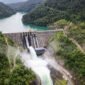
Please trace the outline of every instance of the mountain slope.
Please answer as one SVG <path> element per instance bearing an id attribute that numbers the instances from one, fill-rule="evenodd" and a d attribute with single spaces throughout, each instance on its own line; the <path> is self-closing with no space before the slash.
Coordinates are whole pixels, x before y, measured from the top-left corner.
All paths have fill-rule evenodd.
<path id="1" fill-rule="evenodd" d="M 28 0 L 28 1 L 16 3 L 14 4 L 9 4 L 9 6 L 17 11 L 26 12 L 28 12 L 33 9 L 38 5 L 39 5 L 45 0 Z"/>
<path id="2" fill-rule="evenodd" d="M 19 58 L 16 58 L 16 64 L 14 67 L 14 60 L 15 62 L 14 57 L 16 53 L 16 50 L 13 50 L 18 48 L 16 46 L 15 48 L 15 43 L 10 39 L 5 36 L 1 33 L 0 34 L 0 85 L 34 85 L 30 83 L 33 83 L 36 79 L 35 75 L 31 69 L 27 69 L 26 66 L 25 68 L 21 61 L 21 59 L 17 56 L 15 56 Z M 7 45 L 6 41 L 7 43 L 8 41 L 8 47 Z M 8 40 L 5 40 L 6 39 Z"/>
<path id="3" fill-rule="evenodd" d="M 47 0 L 44 4 L 38 7 L 33 11 L 30 13 L 26 14 L 23 18 L 24 25 L 25 24 L 29 24 L 29 23 L 37 25 L 46 26 L 50 24 L 55 22 L 56 21 L 60 19 L 65 19 L 70 20 L 74 22 L 81 21 L 85 21 L 85 0 Z"/>
<path id="4" fill-rule="evenodd" d="M 3 18 L 8 17 L 14 14 L 15 12 L 16 11 L 12 11 L 14 10 L 4 4 L 0 2 L 0 18 Z"/>

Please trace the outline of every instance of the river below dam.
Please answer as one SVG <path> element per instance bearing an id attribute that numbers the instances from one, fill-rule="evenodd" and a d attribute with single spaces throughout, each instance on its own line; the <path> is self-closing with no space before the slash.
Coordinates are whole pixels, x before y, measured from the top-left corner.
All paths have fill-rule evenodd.
<path id="1" fill-rule="evenodd" d="M 1 19 L 0 20 L 0 31 L 4 33 L 10 33 L 23 32 L 35 30 L 40 30 L 38 31 L 47 30 L 49 29 L 46 27 L 37 26 L 31 25 L 24 25 L 22 22 L 22 18 L 24 14 L 25 13 L 17 13 L 7 18 Z"/>
<path id="2" fill-rule="evenodd" d="M 49 68 L 48 67 L 48 62 L 43 59 L 38 57 L 36 53 L 34 48 L 31 46 L 29 46 L 28 39 L 28 37 L 26 37 L 26 41 L 27 49 L 29 49 L 29 53 L 24 52 L 22 53 L 21 54 L 21 59 L 23 63 L 27 68 L 31 68 L 34 72 L 40 79 L 41 81 L 41 85 L 53 85 L 53 82 L 51 78 L 51 74 L 49 73 L 51 73 Z"/>

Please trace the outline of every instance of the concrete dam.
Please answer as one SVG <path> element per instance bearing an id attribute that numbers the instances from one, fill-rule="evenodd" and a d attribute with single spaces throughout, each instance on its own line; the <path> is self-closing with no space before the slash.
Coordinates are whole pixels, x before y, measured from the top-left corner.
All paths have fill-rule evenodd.
<path id="1" fill-rule="evenodd" d="M 40 55 L 44 53 L 45 49 L 48 44 L 48 42 L 51 36 L 52 36 L 57 32 L 62 31 L 64 30 L 61 29 L 57 30 L 53 30 L 43 31 L 39 31 L 27 32 L 13 33 L 5 33 L 4 35 L 9 38 L 13 40 L 13 42 L 14 42 L 18 45 L 24 48 L 27 48 L 26 43 L 26 36 L 29 42 L 29 45 L 34 47 L 35 50 L 38 55 Z"/>

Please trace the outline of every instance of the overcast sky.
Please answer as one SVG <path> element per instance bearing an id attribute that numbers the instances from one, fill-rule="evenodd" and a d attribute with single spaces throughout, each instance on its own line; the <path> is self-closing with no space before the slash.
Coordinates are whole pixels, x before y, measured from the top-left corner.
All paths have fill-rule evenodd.
<path id="1" fill-rule="evenodd" d="M 0 2 L 3 2 L 7 4 L 8 3 L 14 3 L 23 1 L 27 1 L 25 0 L 0 0 Z"/>

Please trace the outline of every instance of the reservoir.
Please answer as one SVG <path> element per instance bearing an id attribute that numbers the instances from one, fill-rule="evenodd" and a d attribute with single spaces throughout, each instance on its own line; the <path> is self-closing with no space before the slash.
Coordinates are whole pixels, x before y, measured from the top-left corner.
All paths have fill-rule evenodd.
<path id="1" fill-rule="evenodd" d="M 7 18 L 1 19 L 0 20 L 0 32 L 5 33 L 9 33 L 22 32 L 31 31 L 36 30 L 40 31 L 44 30 L 48 30 L 48 28 L 46 27 L 37 26 L 29 25 L 24 25 L 22 22 L 22 18 L 24 14 L 22 13 L 17 13 Z"/>

